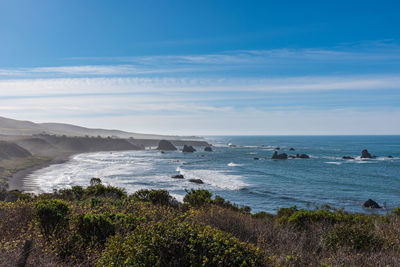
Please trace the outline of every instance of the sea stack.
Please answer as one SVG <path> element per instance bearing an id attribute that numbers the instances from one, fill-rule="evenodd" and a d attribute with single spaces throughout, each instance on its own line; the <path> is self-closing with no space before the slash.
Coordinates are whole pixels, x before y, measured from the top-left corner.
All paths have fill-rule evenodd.
<path id="1" fill-rule="evenodd" d="M 193 146 L 184 145 L 182 152 L 187 153 L 191 153 L 196 151 L 197 150 L 192 147 Z"/>
<path id="2" fill-rule="evenodd" d="M 208 146 L 204 148 L 204 151 L 209 152 L 213 152 L 212 148 L 209 146 Z"/>
<path id="3" fill-rule="evenodd" d="M 289 156 L 285 153 L 279 154 L 277 153 L 279 152 L 275 151 L 272 157 L 272 159 L 279 159 L 279 160 L 283 159 L 287 159 L 288 157 Z"/>
<path id="4" fill-rule="evenodd" d="M 371 199 L 368 199 L 362 206 L 363 208 L 376 209 L 380 209 L 382 208 L 378 203 Z"/>
<path id="5" fill-rule="evenodd" d="M 366 149 L 362 150 L 362 153 L 361 158 L 372 158 L 372 155 L 367 151 L 369 150 Z"/>
<path id="6" fill-rule="evenodd" d="M 177 149 L 170 141 L 166 140 L 160 140 L 158 145 L 157 150 L 168 151 L 176 151 Z"/>

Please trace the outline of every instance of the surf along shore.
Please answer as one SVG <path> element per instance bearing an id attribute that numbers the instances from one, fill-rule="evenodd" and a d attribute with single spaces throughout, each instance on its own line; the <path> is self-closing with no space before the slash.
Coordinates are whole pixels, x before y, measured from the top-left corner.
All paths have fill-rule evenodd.
<path id="1" fill-rule="evenodd" d="M 157 146 L 160 140 L 156 139 L 128 139 L 94 136 L 77 137 L 43 134 L 23 136 L 0 135 L 0 186 L 10 190 L 16 189 L 22 191 L 29 190 L 37 186 L 27 179 L 28 175 L 35 171 L 49 166 L 55 164 L 59 164 L 67 162 L 72 156 L 83 153 L 110 151 L 120 151 L 143 150 Z M 197 140 L 171 140 L 170 142 L 176 146 L 190 145 L 195 146 L 208 146 L 208 142 Z"/>

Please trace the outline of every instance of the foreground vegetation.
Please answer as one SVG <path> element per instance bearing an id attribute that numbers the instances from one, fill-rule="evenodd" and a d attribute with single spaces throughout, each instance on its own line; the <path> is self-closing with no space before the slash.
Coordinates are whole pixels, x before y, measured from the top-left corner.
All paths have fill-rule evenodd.
<path id="1" fill-rule="evenodd" d="M 263 212 L 252 214 L 248 207 L 239 207 L 205 190 L 189 190 L 184 198 L 184 203 L 179 203 L 164 190 L 141 190 L 129 196 L 124 190 L 115 187 L 102 185 L 100 179 L 93 178 L 87 188 L 76 186 L 51 193 L 35 196 L 15 191 L 0 191 L 0 262 L 6 266 L 63 266 L 265 266 L 396 266 L 400 261 L 400 208 L 385 216 L 347 213 L 342 210 L 336 210 L 326 206 L 313 210 L 300 210 L 295 207 L 281 209 L 276 216 Z"/>

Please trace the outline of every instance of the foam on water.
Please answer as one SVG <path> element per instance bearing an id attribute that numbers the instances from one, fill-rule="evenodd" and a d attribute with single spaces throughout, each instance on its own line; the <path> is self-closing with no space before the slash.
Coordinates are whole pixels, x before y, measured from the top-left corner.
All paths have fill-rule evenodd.
<path id="1" fill-rule="evenodd" d="M 243 166 L 243 164 L 238 164 L 231 162 L 226 165 L 230 167 Z"/>
<path id="2" fill-rule="evenodd" d="M 249 185 L 242 181 L 243 177 L 236 175 L 231 174 L 227 174 L 223 172 L 215 170 L 198 169 L 192 170 L 184 169 L 181 167 L 177 167 L 177 171 L 188 179 L 201 179 L 205 184 L 210 185 L 217 188 L 231 190 L 240 190 Z"/>
<path id="3" fill-rule="evenodd" d="M 343 163 L 340 162 L 324 162 L 328 164 L 340 165 Z"/>

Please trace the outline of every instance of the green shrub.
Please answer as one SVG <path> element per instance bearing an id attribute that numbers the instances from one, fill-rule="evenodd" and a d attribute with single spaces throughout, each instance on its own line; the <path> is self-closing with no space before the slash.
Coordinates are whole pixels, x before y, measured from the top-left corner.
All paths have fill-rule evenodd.
<path id="1" fill-rule="evenodd" d="M 84 193 L 84 189 L 80 186 L 73 186 L 72 188 L 68 189 L 63 189 L 59 190 L 56 194 L 58 198 L 59 197 L 65 200 L 73 201 L 74 200 L 81 200 Z"/>
<path id="2" fill-rule="evenodd" d="M 125 214 L 119 213 L 112 217 L 115 223 L 116 232 L 122 234 L 135 230 L 138 225 L 146 221 L 144 217 L 139 217 L 132 214 Z"/>
<path id="3" fill-rule="evenodd" d="M 338 224 L 333 227 L 325 236 L 324 241 L 326 246 L 331 249 L 336 249 L 339 247 L 345 247 L 357 251 L 368 251 L 377 250 L 381 248 L 383 244 L 383 240 L 375 235 L 372 230 L 368 225 L 358 224 Z"/>
<path id="4" fill-rule="evenodd" d="M 263 211 L 253 214 L 252 215 L 251 213 L 252 217 L 259 219 L 270 219 L 274 218 L 274 215 Z"/>
<path id="5" fill-rule="evenodd" d="M 77 223 L 78 232 L 84 239 L 88 241 L 99 242 L 100 244 L 104 244 L 107 238 L 111 235 L 115 235 L 115 224 L 110 217 L 110 215 L 105 213 L 106 214 L 94 214 L 78 215 L 76 219 Z"/>
<path id="6" fill-rule="evenodd" d="M 183 200 L 186 205 L 194 207 L 199 207 L 212 202 L 211 197 L 212 197 L 212 193 L 207 190 L 201 189 L 198 190 L 192 189 L 190 191 L 186 190 L 186 194 Z"/>
<path id="7" fill-rule="evenodd" d="M 237 211 L 245 213 L 250 213 L 251 209 L 250 207 L 246 206 L 240 207 L 236 204 L 232 203 L 217 195 L 216 195 L 214 200 L 211 201 L 212 204 L 225 208 L 230 209 L 234 211 Z"/>
<path id="8" fill-rule="evenodd" d="M 133 194 L 133 198 L 138 200 L 141 201 L 150 202 L 154 204 L 166 205 L 170 205 L 172 198 L 167 190 L 150 190 L 145 189 L 137 191 Z"/>
<path id="9" fill-rule="evenodd" d="M 166 222 L 140 226 L 131 234 L 124 238 L 120 236 L 116 236 L 110 239 L 106 246 L 106 248 L 98 262 L 98 266 L 264 266 L 264 257 L 262 253 L 252 245 L 240 242 L 229 234 L 209 227 L 194 226 L 187 223 L 180 223 L 176 221 L 170 221 Z"/>
<path id="10" fill-rule="evenodd" d="M 43 200 L 35 203 L 35 216 L 39 224 L 39 225 L 46 234 L 49 234 L 58 229 L 65 226 L 68 222 L 69 207 L 64 201 L 60 200 Z"/>
<path id="11" fill-rule="evenodd" d="M 94 177 L 92 178 L 91 178 L 90 182 L 90 186 L 94 186 L 102 183 L 101 179 L 100 178 L 96 178 Z"/>
<path id="12" fill-rule="evenodd" d="M 398 207 L 394 209 L 392 211 L 393 214 L 400 216 L 400 207 Z"/>
<path id="13" fill-rule="evenodd" d="M 125 198 L 127 195 L 125 191 L 125 190 L 116 187 L 110 186 L 105 186 L 101 184 L 91 186 L 87 187 L 84 191 L 84 196 L 85 198 L 93 196 L 98 197 L 107 197 L 111 198 L 120 199 Z"/>

